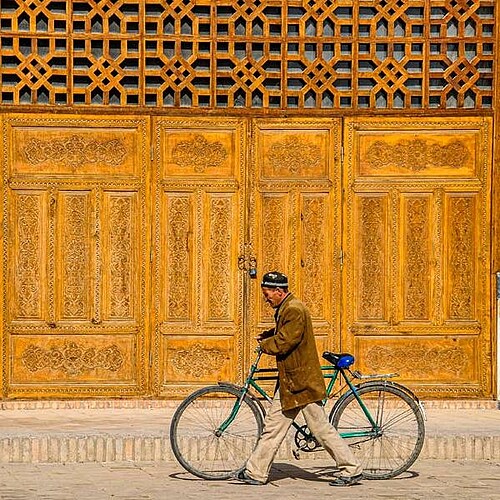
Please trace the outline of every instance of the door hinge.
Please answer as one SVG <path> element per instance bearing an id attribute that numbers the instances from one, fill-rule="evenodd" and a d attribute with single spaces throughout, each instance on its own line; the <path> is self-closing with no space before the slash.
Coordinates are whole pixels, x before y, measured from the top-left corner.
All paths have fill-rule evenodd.
<path id="1" fill-rule="evenodd" d="M 344 260 L 344 253 L 342 249 L 341 249 L 339 253 L 339 260 L 341 270 L 343 268 Z"/>
<path id="2" fill-rule="evenodd" d="M 153 161 L 154 159 L 154 149 L 152 145 L 150 148 L 150 160 Z"/>

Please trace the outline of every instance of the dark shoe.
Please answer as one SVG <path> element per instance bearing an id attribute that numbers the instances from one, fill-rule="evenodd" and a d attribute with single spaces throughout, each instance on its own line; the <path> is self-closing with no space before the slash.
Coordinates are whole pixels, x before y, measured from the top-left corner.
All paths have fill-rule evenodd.
<path id="1" fill-rule="evenodd" d="M 335 480 L 328 482 L 332 486 L 350 486 L 354 485 L 359 484 L 359 483 L 363 476 L 362 474 L 356 474 L 358 475 L 348 477 L 344 476 L 339 476 L 334 479 Z"/>
<path id="2" fill-rule="evenodd" d="M 264 485 L 265 483 L 266 482 L 259 481 L 255 479 L 254 479 L 247 474 L 246 469 L 236 471 L 230 475 L 231 478 L 244 483 L 252 485 Z"/>

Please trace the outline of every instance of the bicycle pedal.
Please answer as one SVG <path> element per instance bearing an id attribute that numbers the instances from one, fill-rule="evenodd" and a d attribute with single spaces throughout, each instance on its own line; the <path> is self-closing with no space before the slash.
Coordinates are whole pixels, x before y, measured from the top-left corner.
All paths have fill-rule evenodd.
<path id="1" fill-rule="evenodd" d="M 299 450 L 292 450 L 293 455 L 296 460 L 300 460 L 300 457 Z"/>

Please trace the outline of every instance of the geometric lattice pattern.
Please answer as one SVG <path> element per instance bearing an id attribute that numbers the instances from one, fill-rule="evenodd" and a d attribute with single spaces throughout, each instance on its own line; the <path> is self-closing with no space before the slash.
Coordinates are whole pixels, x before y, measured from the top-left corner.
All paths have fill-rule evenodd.
<path id="1" fill-rule="evenodd" d="M 495 28 L 495 0 L 113 0 L 66 1 L 56 0 L 1 0 L 0 8 L 0 104 L 27 104 L 81 106 L 107 105 L 149 107 L 320 109 L 416 109 L 493 108 L 495 62 L 499 57 Z"/>

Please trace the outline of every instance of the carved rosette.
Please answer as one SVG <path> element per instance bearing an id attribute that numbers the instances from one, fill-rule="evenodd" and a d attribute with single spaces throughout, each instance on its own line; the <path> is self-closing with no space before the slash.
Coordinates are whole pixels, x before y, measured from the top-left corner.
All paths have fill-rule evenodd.
<path id="1" fill-rule="evenodd" d="M 429 258 L 428 251 L 429 229 L 429 203 L 427 199 L 417 198 L 408 201 L 408 208 L 406 220 L 406 242 L 407 252 L 405 262 L 404 274 L 405 278 L 405 294 L 404 298 L 405 310 L 405 319 L 425 319 L 429 318 Z"/>
<path id="2" fill-rule="evenodd" d="M 218 168 L 225 162 L 229 155 L 227 151 L 221 143 L 217 141 L 213 142 L 208 141 L 202 134 L 195 134 L 191 140 L 179 142 L 172 150 L 172 162 L 183 168 L 192 169 L 197 173 L 204 173 L 207 168 Z"/>
<path id="3" fill-rule="evenodd" d="M 174 369 L 183 376 L 195 378 L 201 378 L 209 376 L 219 371 L 224 363 L 228 358 L 227 353 L 217 348 L 205 348 L 201 343 L 197 343 L 188 349 L 182 349 L 175 351 L 170 360 Z"/>
<path id="4" fill-rule="evenodd" d="M 433 167 L 456 169 L 467 167 L 471 161 L 471 155 L 468 149 L 462 141 L 458 140 L 453 140 L 443 146 L 431 140 L 425 140 L 420 138 L 412 140 L 402 140 L 395 144 L 390 144 L 384 141 L 377 141 L 371 145 L 366 154 L 366 158 L 370 166 L 375 169 L 381 169 L 393 166 L 414 172 L 418 172 Z"/>
<path id="5" fill-rule="evenodd" d="M 461 348 L 457 346 L 451 347 L 426 347 L 416 342 L 412 344 L 399 347 L 388 347 L 378 346 L 370 348 L 362 358 L 367 368 L 375 372 L 380 371 L 386 372 L 391 371 L 397 372 L 406 377 L 422 377 L 427 378 L 432 375 L 446 372 L 454 377 L 458 377 L 467 372 L 467 362 L 469 358 L 466 352 Z"/>
<path id="6" fill-rule="evenodd" d="M 322 164 L 322 158 L 320 146 L 314 144 L 310 144 L 304 140 L 295 135 L 291 135 L 286 137 L 283 141 L 277 142 L 270 147 L 266 163 L 274 170 L 282 170 L 290 172 L 290 174 L 295 174 L 304 169 L 309 170 L 316 170 L 320 168 Z"/>
<path id="7" fill-rule="evenodd" d="M 210 277 L 209 300 L 209 316 L 213 319 L 229 319 L 230 315 L 230 294 L 228 278 L 231 274 L 230 262 L 231 260 L 231 222 L 232 218 L 231 207 L 231 201 L 227 198 L 215 198 L 211 200 L 210 217 L 211 224 L 210 231 L 210 269 L 209 273 Z"/>
<path id="8" fill-rule="evenodd" d="M 87 310 L 88 293 L 88 284 L 86 278 L 88 267 L 88 241 L 86 237 L 88 214 L 88 197 L 79 195 L 66 197 L 63 234 L 63 250 L 64 256 L 63 279 L 63 318 L 85 318 Z"/>
<path id="9" fill-rule="evenodd" d="M 360 289 L 360 316 L 364 319 L 383 319 L 384 281 L 383 226 L 383 200 L 380 198 L 361 198 L 360 242 L 361 246 L 360 279 L 359 285 Z"/>
<path id="10" fill-rule="evenodd" d="M 17 266 L 15 272 L 16 293 L 17 301 L 17 317 L 22 318 L 37 318 L 40 316 L 41 304 L 41 292 L 40 288 L 41 270 L 40 268 L 41 264 L 39 252 L 40 242 L 40 218 L 41 214 L 40 197 L 32 195 L 20 195 L 18 198 L 18 235 Z"/>
<path id="11" fill-rule="evenodd" d="M 450 202 L 451 235 L 450 250 L 450 262 L 449 260 L 451 285 L 450 308 L 450 318 L 455 319 L 474 319 L 474 291 L 475 287 L 474 280 L 474 211 L 473 200 L 469 198 L 452 198 Z"/>
<path id="12" fill-rule="evenodd" d="M 88 348 L 83 347 L 74 342 L 66 342 L 63 347 L 54 347 L 47 349 L 32 344 L 27 347 L 22 354 L 21 360 L 26 369 L 33 373 L 46 369 L 58 370 L 70 376 L 80 375 L 84 372 L 99 369 L 115 372 L 121 368 L 124 362 L 124 356 L 118 347 L 114 344 L 99 350 L 92 347 Z"/>
<path id="13" fill-rule="evenodd" d="M 188 243 L 190 230 L 189 211 L 190 206 L 189 199 L 185 197 L 173 197 L 169 199 L 168 206 L 169 219 L 167 240 L 168 238 L 168 281 L 171 285 L 168 291 L 168 316 L 173 319 L 187 319 L 189 312 L 189 296 L 190 288 Z"/>
<path id="14" fill-rule="evenodd" d="M 118 139 L 114 139 L 102 141 L 87 138 L 82 136 L 73 135 L 67 138 L 50 140 L 30 139 L 22 150 L 23 155 L 29 164 L 33 165 L 37 165 L 49 162 L 53 164 L 65 165 L 69 165 L 74 169 L 90 164 L 101 164 L 113 166 L 118 166 L 122 164 L 127 153 L 124 143 Z"/>
<path id="15" fill-rule="evenodd" d="M 132 260 L 133 256 L 132 233 L 132 201 L 130 197 L 114 197 L 111 199 L 110 214 L 110 237 L 111 249 L 110 247 L 111 261 L 110 277 L 111 283 L 111 308 L 110 313 L 111 317 L 120 318 L 128 318 L 132 316 L 132 312 L 131 299 L 133 291 L 132 282 Z"/>

